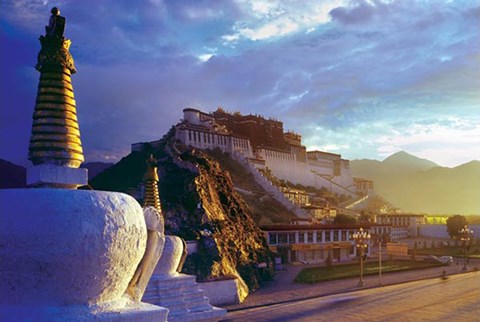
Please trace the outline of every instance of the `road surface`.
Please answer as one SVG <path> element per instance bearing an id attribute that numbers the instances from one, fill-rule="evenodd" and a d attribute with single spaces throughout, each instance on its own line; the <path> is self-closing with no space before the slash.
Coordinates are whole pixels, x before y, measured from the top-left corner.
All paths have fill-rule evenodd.
<path id="1" fill-rule="evenodd" d="M 449 276 L 446 280 L 436 278 L 375 288 L 349 292 L 307 300 L 229 312 L 222 321 L 346 321 L 350 322 L 359 321 L 442 321 L 457 322 L 480 321 L 480 271 Z"/>

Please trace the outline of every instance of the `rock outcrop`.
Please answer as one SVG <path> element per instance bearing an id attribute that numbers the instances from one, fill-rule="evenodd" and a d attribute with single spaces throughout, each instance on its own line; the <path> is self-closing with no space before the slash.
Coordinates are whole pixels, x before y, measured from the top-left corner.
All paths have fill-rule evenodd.
<path id="1" fill-rule="evenodd" d="M 173 128 L 161 141 L 157 147 L 138 152 L 133 152 L 116 164 L 93 179 L 90 184 L 96 189 L 126 192 L 134 195 L 142 203 L 142 177 L 145 170 L 145 159 L 150 154 L 154 154 L 158 160 L 158 168 L 160 179 L 159 186 L 162 209 L 165 219 L 165 234 L 177 235 L 187 240 L 196 240 L 198 244 L 198 251 L 187 258 L 183 272 L 196 275 L 198 281 L 206 281 L 219 278 L 232 277 L 240 277 L 240 285 L 243 285 L 241 298 L 258 288 L 261 282 L 272 278 L 273 270 L 272 257 L 262 233 L 251 216 L 249 209 L 239 193 L 235 189 L 229 173 L 223 170 L 220 164 L 202 151 L 189 149 L 174 141 Z"/>

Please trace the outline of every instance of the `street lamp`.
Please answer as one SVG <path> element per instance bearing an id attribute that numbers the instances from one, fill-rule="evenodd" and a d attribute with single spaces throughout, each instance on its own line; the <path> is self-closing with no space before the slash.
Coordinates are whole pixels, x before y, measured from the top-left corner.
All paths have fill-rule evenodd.
<path id="1" fill-rule="evenodd" d="M 470 230 L 467 225 L 463 225 L 465 226 L 463 228 L 459 230 L 459 236 L 464 248 L 464 262 L 463 271 L 466 271 L 467 269 L 466 263 L 467 261 L 467 250 L 470 240 L 473 235 L 473 230 Z"/>
<path id="2" fill-rule="evenodd" d="M 379 243 L 379 281 L 378 285 L 382 286 L 382 245 L 383 239 L 382 237 Z"/>
<path id="3" fill-rule="evenodd" d="M 355 232 L 352 236 L 355 242 L 356 246 L 359 251 L 360 257 L 360 280 L 358 284 L 358 288 L 364 286 L 363 273 L 363 264 L 365 251 L 368 247 L 369 239 L 370 241 L 371 236 L 368 232 L 363 230 L 363 228 L 360 228 L 359 231 Z"/>

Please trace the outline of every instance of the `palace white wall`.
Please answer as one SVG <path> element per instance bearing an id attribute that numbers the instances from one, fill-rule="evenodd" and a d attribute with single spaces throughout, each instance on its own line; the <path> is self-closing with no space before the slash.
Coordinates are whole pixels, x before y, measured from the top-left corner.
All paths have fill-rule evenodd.
<path id="1" fill-rule="evenodd" d="M 319 152 L 315 154 L 315 159 L 307 158 L 307 162 L 297 161 L 296 154 L 267 148 L 263 148 L 256 151 L 255 156 L 261 159 L 265 160 L 265 166 L 271 170 L 274 176 L 279 179 L 306 186 L 313 186 L 317 188 L 324 187 L 333 192 L 339 194 L 345 194 L 356 198 L 356 188 L 351 173 L 348 160 L 341 159 L 340 155 Z M 238 153 L 247 158 L 254 158 L 253 150 L 248 139 L 235 137 L 215 132 L 211 125 L 211 118 L 209 115 L 197 110 L 187 108 L 184 112 L 184 119 L 185 123 L 179 124 L 176 129 L 175 137 L 186 145 L 201 149 L 213 149 L 218 148 L 227 153 L 232 154 Z M 132 145 L 132 149 L 138 149 L 137 145 Z M 335 165 L 337 165 L 337 176 L 335 176 Z M 340 173 L 338 173 L 338 166 L 340 166 Z"/>

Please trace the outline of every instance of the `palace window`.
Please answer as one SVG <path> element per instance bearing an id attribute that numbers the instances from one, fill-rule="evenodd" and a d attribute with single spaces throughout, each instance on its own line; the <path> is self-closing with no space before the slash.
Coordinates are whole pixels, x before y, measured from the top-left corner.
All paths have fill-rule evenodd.
<path id="1" fill-rule="evenodd" d="M 330 231 L 326 231 L 325 234 L 325 241 L 328 242 L 332 239 L 329 238 L 331 237 L 331 233 Z"/>
<path id="2" fill-rule="evenodd" d="M 354 254 L 354 246 L 352 245 L 349 249 L 349 254 L 352 255 Z"/>
<path id="3" fill-rule="evenodd" d="M 317 243 L 323 242 L 322 241 L 322 231 L 317 231 Z"/>
<path id="4" fill-rule="evenodd" d="M 277 244 L 277 234 L 273 233 L 269 233 L 269 244 L 273 245 Z"/>
<path id="5" fill-rule="evenodd" d="M 309 232 L 308 231 L 307 236 L 308 243 L 313 243 L 313 232 Z"/>
<path id="6" fill-rule="evenodd" d="M 287 234 L 285 233 L 279 233 L 278 236 L 278 244 L 287 244 Z"/>
<path id="7" fill-rule="evenodd" d="M 299 243 L 305 243 L 305 236 L 304 232 L 299 232 Z"/>
<path id="8" fill-rule="evenodd" d="M 338 241 L 339 239 L 339 231 L 335 230 L 333 233 L 333 239 L 334 241 Z"/>
<path id="9" fill-rule="evenodd" d="M 291 244 L 295 244 L 295 233 L 292 233 L 288 234 L 288 243 Z"/>

